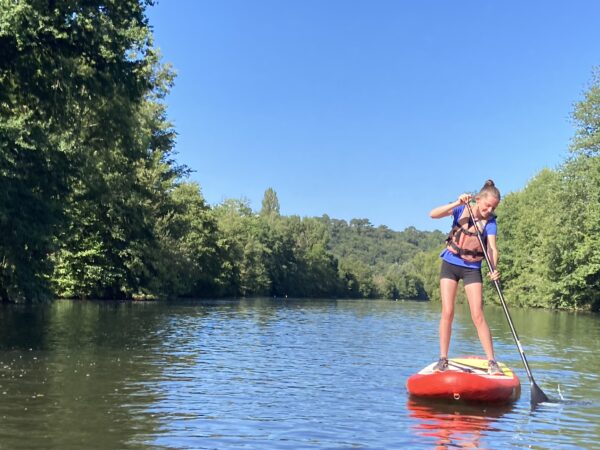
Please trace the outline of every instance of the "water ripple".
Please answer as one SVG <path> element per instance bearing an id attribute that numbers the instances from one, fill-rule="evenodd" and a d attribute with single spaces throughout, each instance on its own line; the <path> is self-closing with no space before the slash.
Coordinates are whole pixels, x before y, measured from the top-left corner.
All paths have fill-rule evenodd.
<path id="1" fill-rule="evenodd" d="M 451 404 L 427 404 L 408 399 L 405 387 L 406 378 L 436 357 L 439 305 L 419 302 L 358 301 L 289 301 L 265 300 L 145 304 L 60 303 L 38 313 L 37 323 L 44 331 L 34 342 L 18 335 L 13 318 L 0 316 L 0 329 L 12 330 L 0 354 L 0 435 L 5 448 L 184 448 L 196 449 L 409 448 L 413 449 L 446 448 L 577 449 L 595 447 L 600 431 L 600 394 L 597 390 L 600 364 L 590 353 L 597 351 L 597 317 L 519 310 L 512 312 L 538 385 L 555 401 L 530 411 L 528 380 L 501 311 L 489 305 L 486 314 L 493 329 L 497 354 L 516 371 L 523 384 L 523 394 L 515 404 L 500 408 Z M 466 308 L 458 307 L 451 350 L 457 354 L 481 354 L 481 349 Z"/>

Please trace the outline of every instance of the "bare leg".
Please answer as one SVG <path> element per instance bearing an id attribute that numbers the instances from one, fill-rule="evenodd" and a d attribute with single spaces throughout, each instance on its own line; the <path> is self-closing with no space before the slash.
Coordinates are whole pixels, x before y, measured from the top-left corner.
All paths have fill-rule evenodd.
<path id="1" fill-rule="evenodd" d="M 495 360 L 491 333 L 483 312 L 482 283 L 471 283 L 465 286 L 465 290 L 467 297 L 471 314 L 472 320 L 475 326 L 481 343 L 488 360 Z"/>
<path id="2" fill-rule="evenodd" d="M 439 327 L 440 357 L 448 357 L 449 346 L 450 344 L 452 322 L 454 315 L 454 309 L 458 282 L 447 278 L 440 278 L 440 288 L 442 307 L 442 312 Z"/>

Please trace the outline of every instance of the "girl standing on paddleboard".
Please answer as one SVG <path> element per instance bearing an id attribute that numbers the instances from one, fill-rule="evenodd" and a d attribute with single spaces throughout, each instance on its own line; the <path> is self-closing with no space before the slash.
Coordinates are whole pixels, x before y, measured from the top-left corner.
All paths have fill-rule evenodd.
<path id="1" fill-rule="evenodd" d="M 498 255 L 496 244 L 497 227 L 494 212 L 501 199 L 500 193 L 492 180 L 488 180 L 474 198 L 476 204 L 472 207 L 475 223 L 471 220 L 466 204 L 473 200 L 473 196 L 467 193 L 460 195 L 457 201 L 433 209 L 429 216 L 436 219 L 453 215 L 453 226 L 447 240 L 447 247 L 440 255 L 442 262 L 440 276 L 440 287 L 442 310 L 439 328 L 440 350 L 440 358 L 433 371 L 445 371 L 448 367 L 448 355 L 458 282 L 462 279 L 468 301 L 472 319 L 488 361 L 489 374 L 502 374 L 495 359 L 491 333 L 483 312 L 483 288 L 481 266 L 484 255 L 474 227 L 478 226 L 494 269 L 497 267 Z M 497 269 L 488 275 L 493 280 L 498 280 L 500 275 Z"/>

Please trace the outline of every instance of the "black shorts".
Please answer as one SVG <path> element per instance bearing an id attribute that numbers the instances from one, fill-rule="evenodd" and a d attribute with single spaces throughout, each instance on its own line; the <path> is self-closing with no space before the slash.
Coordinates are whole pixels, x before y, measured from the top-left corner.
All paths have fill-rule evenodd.
<path id="1" fill-rule="evenodd" d="M 472 283 L 482 283 L 482 275 L 480 269 L 474 269 L 456 265 L 447 262 L 442 260 L 440 275 L 440 279 L 445 278 L 450 279 L 456 281 L 463 280 L 464 286 Z"/>

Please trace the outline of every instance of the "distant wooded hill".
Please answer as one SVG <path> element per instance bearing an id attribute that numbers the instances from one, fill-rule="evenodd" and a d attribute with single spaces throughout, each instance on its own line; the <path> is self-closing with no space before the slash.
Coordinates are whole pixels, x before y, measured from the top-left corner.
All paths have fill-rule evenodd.
<path id="1" fill-rule="evenodd" d="M 395 231 L 383 225 L 374 227 L 368 219 L 353 219 L 349 222 L 323 216 L 320 220 L 327 225 L 329 232 L 328 250 L 338 259 L 341 272 L 351 276 L 352 295 L 367 297 L 426 299 L 437 294 L 435 287 L 436 283 L 435 278 L 437 255 L 445 239 L 445 234 L 439 231 L 420 231 L 411 226 L 402 231 Z"/>
<path id="2" fill-rule="evenodd" d="M 428 251 L 439 248 L 441 244 L 445 239 L 445 234 L 439 231 L 420 231 L 411 226 L 402 231 L 395 231 L 384 225 L 374 227 L 368 219 L 352 219 L 349 223 L 344 220 L 332 219 L 324 216 L 321 220 L 328 225 L 330 236 L 328 247 L 337 258 L 352 258 L 374 267 L 384 267 L 391 264 L 403 264 L 410 261 L 418 252 Z"/>

